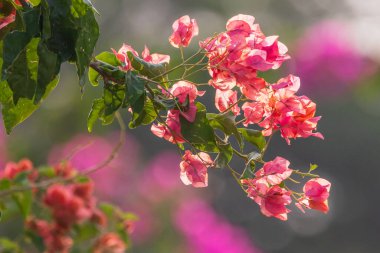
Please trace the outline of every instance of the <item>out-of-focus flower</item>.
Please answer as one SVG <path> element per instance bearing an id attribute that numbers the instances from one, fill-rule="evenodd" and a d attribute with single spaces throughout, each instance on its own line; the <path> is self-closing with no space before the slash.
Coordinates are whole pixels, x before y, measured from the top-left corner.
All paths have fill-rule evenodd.
<path id="1" fill-rule="evenodd" d="M 75 168 L 79 171 L 85 171 L 105 161 L 111 153 L 114 145 L 119 141 L 117 134 L 113 135 L 113 134 L 105 138 L 93 135 L 80 134 L 64 144 L 54 147 L 51 152 L 48 160 L 49 164 L 56 165 L 56 172 L 62 173 L 62 161 L 68 160 L 68 163 L 63 163 L 67 166 L 71 166 Z M 114 158 L 109 165 L 102 169 L 91 174 L 90 176 L 94 181 L 98 196 L 104 198 L 114 197 L 116 199 L 121 198 L 126 194 L 113 186 L 115 185 L 122 185 L 126 192 L 129 188 L 131 183 L 126 183 L 130 176 L 132 169 L 137 166 L 138 149 L 138 145 L 134 139 L 130 136 L 128 136 L 124 146 L 120 149 L 120 155 Z"/>
<path id="2" fill-rule="evenodd" d="M 37 178 L 38 174 L 38 171 L 34 169 L 33 165 L 31 161 L 27 159 L 23 159 L 16 163 L 12 162 L 8 162 L 5 166 L 5 168 L 0 174 L 0 178 L 14 179 L 17 175 L 23 172 L 29 172 L 28 176 L 29 180 L 33 181 Z"/>
<path id="3" fill-rule="evenodd" d="M 127 246 L 121 239 L 118 234 L 114 233 L 108 233 L 102 236 L 96 241 L 94 249 L 92 252 L 95 253 L 124 253 L 127 248 Z"/>
<path id="4" fill-rule="evenodd" d="M 191 250 L 191 252 L 204 253 L 223 253 L 227 252 L 240 253 L 256 253 L 261 252 L 251 244 L 250 239 L 244 232 L 243 230 L 230 224 L 230 223 L 214 212 L 212 208 L 204 201 L 198 199 L 194 199 L 182 203 L 176 211 L 173 218 L 177 229 L 185 236 L 188 246 Z"/>
<path id="5" fill-rule="evenodd" d="M 206 153 L 200 152 L 196 154 L 192 154 L 189 150 L 186 150 L 184 155 L 182 158 L 183 160 L 180 164 L 181 172 L 180 177 L 182 181 L 185 185 L 191 185 L 195 187 L 208 187 L 208 176 L 207 169 L 213 165 L 213 161 L 210 156 Z"/>
<path id="6" fill-rule="evenodd" d="M 185 15 L 176 20 L 172 25 L 173 31 L 172 35 L 169 37 L 169 41 L 172 46 L 177 48 L 182 47 L 187 47 L 190 43 L 193 37 L 198 35 L 199 31 L 197 23 L 195 19 L 191 19 L 188 15 Z"/>
<path id="7" fill-rule="evenodd" d="M 304 197 L 299 200 L 299 204 L 298 202 L 297 205 L 303 212 L 303 207 L 310 209 L 314 209 L 326 213 L 329 211 L 328 203 L 328 199 L 331 186 L 330 182 L 324 179 L 320 178 L 315 178 L 310 180 L 305 184 L 303 189 L 304 193 Z"/>
<path id="8" fill-rule="evenodd" d="M 352 40 L 349 35 L 348 27 L 343 24 L 336 21 L 324 21 L 313 26 L 296 42 L 295 61 L 296 71 L 303 81 L 303 88 L 317 94 L 322 97 L 326 97 L 339 94 L 358 82 L 363 77 L 372 72 L 369 60 L 361 54 L 357 48 L 353 45 Z"/>

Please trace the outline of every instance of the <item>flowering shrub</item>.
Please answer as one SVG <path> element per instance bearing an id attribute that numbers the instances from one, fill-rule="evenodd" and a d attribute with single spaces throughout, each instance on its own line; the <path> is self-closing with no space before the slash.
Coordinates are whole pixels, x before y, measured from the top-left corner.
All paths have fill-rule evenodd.
<path id="1" fill-rule="evenodd" d="M 289 145 L 290 140 L 312 136 L 323 139 L 323 135 L 316 131 L 320 117 L 316 115 L 316 104 L 307 97 L 297 95 L 300 85 L 300 79 L 293 75 L 289 75 L 271 84 L 258 76 L 259 72 L 279 68 L 284 61 L 289 59 L 286 46 L 279 41 L 277 36 L 265 36 L 258 25 L 254 23 L 254 17 L 240 14 L 227 21 L 226 27 L 227 31 L 220 33 L 201 41 L 199 51 L 187 59 L 183 58 L 183 63 L 170 69 L 168 65 L 169 56 L 158 54 L 163 61 L 152 62 L 138 57 L 138 53 L 130 45 L 124 44 L 119 51 L 113 50 L 113 54 L 105 52 L 97 56 L 97 61 L 91 63 L 89 78 L 94 86 L 102 79 L 105 88 L 103 97 L 95 101 L 88 120 L 89 131 L 93 128 L 94 122 L 98 117 L 105 125 L 118 108 L 128 107 L 132 117 L 129 127 L 134 128 L 141 124 L 146 125 L 152 124 L 151 129 L 153 134 L 178 146 L 179 152 L 183 153 L 180 169 L 180 178 L 184 184 L 196 187 L 206 187 L 208 183 L 208 169 L 213 168 L 228 168 L 237 182 L 243 189 L 260 207 L 263 214 L 285 220 L 289 211 L 286 207 L 294 200 L 297 206 L 323 210 L 317 205 L 311 205 L 307 192 L 318 191 L 318 185 L 309 183 L 304 187 L 309 189 L 304 193 L 296 193 L 286 185 L 286 181 L 298 182 L 294 176 L 309 177 L 323 180 L 311 172 L 317 167 L 312 166 L 308 172 L 302 172 L 289 168 L 290 162 L 280 156 L 265 163 L 264 155 L 272 135 L 278 131 Z M 172 45 L 174 37 L 178 43 L 173 44 L 179 48 L 182 56 L 184 49 L 197 33 L 197 24 L 186 15 L 173 23 L 173 34 L 168 38 Z M 215 106 L 220 113 L 208 113 L 205 106 L 197 100 L 206 92 L 200 90 L 203 84 L 198 84 L 186 78 L 199 71 L 208 71 L 211 77 L 207 85 L 215 88 Z M 231 168 L 229 163 L 234 155 L 244 160 L 246 168 L 239 172 Z M 171 79 L 170 74 L 177 68 L 182 68 L 183 72 L 179 78 Z M 248 154 L 243 153 L 245 143 L 252 143 L 257 149 L 251 149 Z M 232 145 L 232 137 L 238 142 L 237 148 Z M 106 100 L 114 102 L 107 105 Z M 262 164 L 261 170 L 256 168 Z M 120 89 L 125 84 L 125 90 Z M 118 93 L 118 97 L 111 95 Z M 218 135 L 217 130 L 223 133 Z"/>
<path id="2" fill-rule="evenodd" d="M 306 208 L 327 212 L 330 183 L 314 173 L 315 165 L 305 172 L 289 168 L 291 163 L 284 158 L 278 157 L 271 161 L 265 161 L 264 157 L 273 135 L 278 132 L 289 146 L 292 140 L 313 136 L 323 140 L 323 135 L 316 130 L 320 116 L 316 116 L 316 104 L 308 97 L 297 94 L 301 84 L 300 78 L 290 74 L 274 83 L 267 82 L 259 73 L 278 69 L 283 62 L 290 59 L 287 47 L 278 40 L 278 36 L 265 36 L 253 16 L 240 14 L 228 19 L 225 31 L 215 34 L 199 42 L 199 51 L 188 57 L 185 49 L 199 32 L 197 22 L 188 16 L 183 16 L 174 22 L 172 35 L 168 39 L 172 46 L 179 49 L 182 62 L 176 66 L 170 66 L 170 55 L 151 53 L 146 45 L 141 55 L 130 45 L 124 43 L 118 51 L 103 52 L 95 57 L 91 56 L 99 34 L 99 30 L 94 14 L 95 10 L 90 1 L 85 0 L 59 2 L 46 0 L 17 2 L 6 0 L 6 4 L 11 4 L 11 13 L 18 14 L 11 20 L 1 18 L 1 28 L 8 27 L 0 43 L 0 98 L 5 126 L 8 133 L 37 109 L 41 102 L 57 84 L 61 64 L 66 61 L 75 62 L 81 85 L 88 67 L 88 79 L 93 86 L 102 86 L 103 96 L 94 100 L 87 122 L 89 133 L 99 119 L 103 125 L 111 124 L 116 117 L 121 127 L 122 139 L 125 128 L 120 113 L 128 115 L 130 120 L 128 126 L 132 129 L 142 125 L 150 125 L 153 134 L 177 146 L 182 158 L 178 172 L 183 183 L 197 187 L 208 187 L 208 173 L 211 168 L 228 169 L 236 182 L 251 199 L 259 205 L 262 213 L 266 216 L 286 220 L 290 211 L 287 207 L 293 200 L 302 211 Z M 103 216 L 92 195 L 92 184 L 70 168 L 58 167 L 49 174 L 43 170 L 36 171 L 29 163 L 23 161 L 18 164 L 9 164 L 4 171 L 0 197 L 19 193 L 19 204 L 31 231 L 40 236 L 47 251 L 66 251 L 75 245 L 68 233 L 82 224 L 94 222 L 103 225 Z M 125 250 L 125 228 L 123 234 L 116 234 L 110 231 L 102 235 L 93 246 L 95 252 L 120 252 Z M 50 214 L 49 220 L 29 216 L 31 205 L 30 199 L 41 197 Z M 205 93 L 203 86 L 214 87 L 216 114 L 199 101 Z M 303 194 L 289 188 L 288 182 L 300 183 L 297 178 L 312 178 L 305 184 Z M 201 71 L 208 72 L 210 79 L 207 83 L 199 83 L 190 77 Z M 114 157 L 122 145 L 119 141 L 107 160 L 92 171 L 105 167 Z M 233 157 L 240 159 L 245 163 L 240 169 L 233 169 L 230 164 Z M 17 186 L 19 174 L 25 175 L 22 181 L 23 186 Z M 108 213 L 119 213 L 115 208 Z M 46 192 L 39 192 L 47 187 Z"/>
<path id="3" fill-rule="evenodd" d="M 124 224 L 134 222 L 136 217 L 129 213 L 124 213 L 116 207 L 106 203 L 97 204 L 97 200 L 93 195 L 93 183 L 90 179 L 73 168 L 70 164 L 62 163 L 54 167 L 35 168 L 29 160 L 24 159 L 17 163 L 11 162 L 7 164 L 0 177 L 2 203 L 6 208 L 6 219 L 11 217 L 9 212 L 17 206 L 24 219 L 25 229 L 24 237 L 28 243 L 24 246 L 28 248 L 33 246 L 41 252 L 70 252 L 86 248 L 93 248 L 92 252 L 123 252 L 129 244 L 129 230 Z M 8 199 L 3 197 L 7 190 L 13 198 Z M 1 250 L 11 250 L 4 246 L 0 245 Z M 47 189 L 41 189 L 42 184 Z M 32 189 L 27 188 L 31 183 Z"/>

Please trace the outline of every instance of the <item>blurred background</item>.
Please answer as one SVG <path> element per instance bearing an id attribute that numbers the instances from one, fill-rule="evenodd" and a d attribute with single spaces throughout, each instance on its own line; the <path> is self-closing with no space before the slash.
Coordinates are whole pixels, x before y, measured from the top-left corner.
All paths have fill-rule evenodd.
<path id="1" fill-rule="evenodd" d="M 140 217 L 133 235 L 134 243 L 131 252 L 156 253 L 184 253 L 329 252 L 380 252 L 380 206 L 379 195 L 380 113 L 380 2 L 376 0 L 357 1 L 353 0 L 311 0 L 307 1 L 295 0 L 190 0 L 92 0 L 100 14 L 101 35 L 96 52 L 119 48 L 125 41 L 141 53 L 145 43 L 154 52 L 170 54 L 174 63 L 179 61 L 179 53 L 167 43 L 173 21 L 186 13 L 196 19 L 200 28 L 200 34 L 185 53 L 197 50 L 197 42 L 216 32 L 223 31 L 228 18 L 240 13 L 253 15 L 266 35 L 276 34 L 288 47 L 292 59 L 284 63 L 279 71 L 267 73 L 265 77 L 272 82 L 290 73 L 300 76 L 302 88 L 298 94 L 305 94 L 318 103 L 318 114 L 323 116 L 318 129 L 325 137 L 324 141 L 312 138 L 295 140 L 289 147 L 279 136 L 275 137 L 266 156 L 267 161 L 279 154 L 292 162 L 292 168 L 308 168 L 310 162 L 319 165 L 318 173 L 332 182 L 329 214 L 325 215 L 310 211 L 305 215 L 293 209 L 287 222 L 261 216 L 258 206 L 247 198 L 230 176 L 228 171 L 210 169 L 209 188 L 199 189 L 184 186 L 179 179 L 179 158 L 174 146 L 152 135 L 147 126 L 128 131 L 126 144 L 117 159 L 107 168 L 94 174 L 99 198 L 121 205 L 124 210 L 136 212 Z M 101 87 L 85 86 L 85 93 L 81 94 L 73 65 L 64 65 L 59 86 L 36 113 L 7 137 L 0 127 L 0 167 L 6 161 L 30 157 L 36 165 L 58 162 L 78 146 L 85 146 L 73 156 L 73 164 L 80 169 L 85 169 L 107 157 L 117 139 L 118 126 L 97 127 L 91 136 L 86 131 L 86 118 L 91 106 L 92 99 L 101 94 Z M 207 81 L 209 77 L 205 74 L 193 77 L 200 82 Z M 201 101 L 214 108 L 211 95 Z"/>

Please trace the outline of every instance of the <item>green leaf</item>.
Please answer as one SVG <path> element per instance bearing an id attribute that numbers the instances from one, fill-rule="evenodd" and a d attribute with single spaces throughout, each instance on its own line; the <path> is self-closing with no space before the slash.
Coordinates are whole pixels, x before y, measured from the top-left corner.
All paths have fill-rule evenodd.
<path id="1" fill-rule="evenodd" d="M 32 100 L 35 94 L 37 83 L 38 56 L 37 49 L 40 38 L 34 38 L 28 44 L 21 52 L 10 67 L 7 72 L 7 80 L 10 87 L 13 93 L 13 99 L 15 105 L 20 98 L 26 98 Z"/>
<path id="2" fill-rule="evenodd" d="M 227 166 L 231 160 L 233 156 L 233 149 L 231 145 L 232 144 L 226 143 L 228 144 L 218 144 L 219 152 L 220 152 L 217 157 L 215 161 L 215 167 L 218 168 L 223 168 Z"/>
<path id="3" fill-rule="evenodd" d="M 9 189 L 11 186 L 11 181 L 7 179 L 1 179 L 0 182 L 0 191 Z"/>
<path id="4" fill-rule="evenodd" d="M 36 6 L 40 4 L 41 0 L 29 0 L 30 3 L 34 6 Z"/>
<path id="5" fill-rule="evenodd" d="M 234 135 L 237 140 L 240 147 L 243 145 L 241 136 L 239 133 L 237 128 L 235 124 L 235 120 L 236 116 L 231 112 L 229 110 L 229 112 L 221 114 L 219 114 L 207 113 L 207 118 L 209 119 L 211 127 L 219 129 L 224 132 L 227 136 Z"/>
<path id="6" fill-rule="evenodd" d="M 105 51 L 96 56 L 95 59 L 102 62 L 109 64 L 116 67 L 121 65 L 120 61 L 119 61 L 113 53 Z M 98 72 L 91 68 L 89 68 L 88 74 L 90 83 L 94 86 L 98 86 L 99 84 L 98 80 L 100 76 L 100 75 Z"/>
<path id="7" fill-rule="evenodd" d="M 183 137 L 188 141 L 196 148 L 202 151 L 213 152 L 218 152 L 219 150 L 216 144 L 215 138 L 214 131 L 209 122 L 206 116 L 206 109 L 204 105 L 198 102 L 196 104 L 197 108 L 197 112 L 196 116 L 195 121 L 191 123 L 181 116 L 180 115 L 181 128 L 181 132 Z"/>
<path id="8" fill-rule="evenodd" d="M 134 111 L 133 112 L 132 119 L 129 124 L 130 129 L 131 128 L 135 128 L 140 125 L 142 124 L 144 125 L 148 125 L 152 123 L 157 117 L 157 114 L 154 108 L 154 106 L 151 100 L 149 99 L 145 99 L 143 110 L 138 113 Z"/>
<path id="9" fill-rule="evenodd" d="M 126 75 L 126 102 L 131 106 L 132 110 L 138 112 L 142 111 L 141 103 L 143 103 L 145 99 L 143 101 L 141 97 L 145 97 L 145 86 L 146 81 L 137 76 L 134 72 L 130 71 L 128 71 Z"/>
<path id="10" fill-rule="evenodd" d="M 254 151 L 248 154 L 248 160 L 247 160 L 245 168 L 242 174 L 241 179 L 252 178 L 256 177 L 255 176 L 254 173 L 256 164 L 255 163 L 254 161 L 261 158 L 261 154 L 257 152 Z"/>
<path id="11" fill-rule="evenodd" d="M 114 114 L 114 112 L 118 110 L 123 103 L 125 99 L 125 90 L 124 86 L 120 85 L 111 85 L 113 86 L 109 86 L 104 89 L 104 93 L 105 111 L 104 113 L 106 117 L 107 116 L 113 114 Z"/>
<path id="12" fill-rule="evenodd" d="M 22 192 L 16 193 L 15 192 L 12 196 L 18 207 L 20 211 L 24 218 L 25 219 L 27 218 L 30 212 L 32 204 L 33 198 L 33 194 L 31 190 L 30 190 Z"/>
<path id="13" fill-rule="evenodd" d="M 316 164 L 310 164 L 310 167 L 308 173 L 309 173 L 317 169 L 318 167 L 318 165 Z"/>
<path id="14" fill-rule="evenodd" d="M 132 52 L 128 51 L 127 54 L 133 68 L 142 75 L 150 78 L 154 78 L 165 73 L 167 65 L 169 65 L 167 63 L 163 63 L 157 64 L 149 63 L 145 61 L 137 56 L 135 56 Z"/>
<path id="15" fill-rule="evenodd" d="M 29 117 L 33 112 L 39 108 L 40 103 L 36 105 L 30 99 L 20 98 L 17 104 L 18 105 L 14 105 L 13 100 L 13 94 L 8 85 L 7 81 L 2 81 L 0 84 L 0 91 L 1 89 L 0 97 L 0 102 L 3 105 L 2 110 L 4 124 L 7 132 L 9 134 L 15 126 L 19 124 Z M 43 98 L 46 98 L 51 91 L 55 88 L 59 80 L 58 76 L 48 85 Z"/>
<path id="16" fill-rule="evenodd" d="M 46 44 L 41 41 L 38 46 L 37 50 L 39 59 L 38 64 L 38 74 L 37 85 L 35 93 L 34 102 L 35 104 L 39 102 L 43 97 L 47 90 L 49 85 L 57 76 L 59 74 L 61 61 L 59 61 L 58 56 L 47 48 Z"/>
<path id="17" fill-rule="evenodd" d="M 31 241 L 38 251 L 39 252 L 45 252 L 45 247 L 44 243 L 43 238 L 35 234 L 35 232 L 30 231 L 26 231 L 26 237 Z"/>
<path id="18" fill-rule="evenodd" d="M 99 36 L 99 28 L 94 15 L 92 8 L 83 2 L 83 0 L 73 0 L 72 11 L 77 14 L 84 14 L 77 20 L 78 30 L 78 35 L 75 46 L 76 59 L 76 63 L 78 75 L 81 80 L 84 75 L 85 71 L 89 64 L 92 56 L 92 54 Z"/>
<path id="19" fill-rule="evenodd" d="M 0 102 L 2 105 L 2 111 L 4 124 L 8 133 L 10 133 L 13 128 L 17 125 L 22 122 L 34 112 L 39 106 L 39 104 L 34 104 L 31 100 L 24 98 L 20 98 L 16 106 L 13 101 L 13 93 L 9 86 L 7 81 L 1 81 L 0 82 Z M 55 88 L 58 82 L 59 78 L 57 76 L 54 80 L 47 85 L 47 88 L 42 98 L 46 98 L 49 93 Z M 0 69 L 2 68 L 3 62 L 3 44 L 4 43 L 0 42 Z M 1 72 L 0 74 L 0 80 L 1 80 Z"/>
<path id="20" fill-rule="evenodd" d="M 99 118 L 102 116 L 105 106 L 104 99 L 102 98 L 98 99 L 95 99 L 93 102 L 92 107 L 87 119 L 87 123 L 88 131 L 91 132 L 92 132 L 93 128 L 94 125 L 98 118 Z"/>
<path id="21" fill-rule="evenodd" d="M 14 242 L 6 238 L 2 237 L 0 239 L 0 252 L 5 253 L 22 253 L 21 249 L 20 248 L 17 243 Z"/>
<path id="22" fill-rule="evenodd" d="M 266 141 L 264 137 L 261 132 L 261 131 L 250 129 L 242 128 L 238 128 L 238 130 L 242 135 L 243 138 L 250 143 L 254 145 L 262 152 L 266 145 Z"/>

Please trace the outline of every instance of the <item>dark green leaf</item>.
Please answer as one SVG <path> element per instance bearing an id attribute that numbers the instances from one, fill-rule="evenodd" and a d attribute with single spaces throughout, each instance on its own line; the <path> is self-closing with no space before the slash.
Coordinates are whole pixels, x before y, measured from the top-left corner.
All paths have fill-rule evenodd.
<path id="1" fill-rule="evenodd" d="M 264 137 L 261 132 L 261 131 L 250 129 L 242 128 L 238 128 L 238 130 L 242 135 L 243 138 L 250 143 L 254 145 L 262 152 L 266 145 L 266 141 Z"/>
<path id="2" fill-rule="evenodd" d="M 215 138 L 214 131 L 209 122 L 206 116 L 206 109 L 204 105 L 198 102 L 196 104 L 197 108 L 197 112 L 195 121 L 191 123 L 181 116 L 180 115 L 181 127 L 181 132 L 183 137 L 188 141 L 196 148 L 202 151 L 214 152 L 218 152 L 219 150 L 216 144 Z"/>
<path id="3" fill-rule="evenodd" d="M 150 124 L 157 118 L 157 114 L 154 108 L 154 106 L 151 100 L 149 99 L 145 99 L 145 100 L 142 111 L 141 111 L 138 113 L 134 111 L 133 110 L 132 119 L 130 122 L 129 125 L 130 128 L 135 128 L 141 124 L 146 125 Z"/>
<path id="4" fill-rule="evenodd" d="M 167 63 L 163 63 L 157 64 L 149 63 L 145 61 L 137 56 L 135 56 L 132 52 L 128 51 L 127 53 L 128 57 L 131 62 L 132 67 L 142 75 L 150 78 L 154 78 L 158 76 L 163 74 L 166 71 Z"/>
<path id="5" fill-rule="evenodd" d="M 227 136 L 234 135 L 237 140 L 240 147 L 242 147 L 242 139 L 240 134 L 239 133 L 235 124 L 235 120 L 236 116 L 231 112 L 229 110 L 229 112 L 221 114 L 217 114 L 209 113 L 207 114 L 207 118 L 208 118 L 212 127 L 215 128 L 219 129 L 224 132 Z"/>
<path id="6" fill-rule="evenodd" d="M 232 144 L 226 143 L 228 144 L 218 144 L 219 152 L 220 152 L 217 157 L 215 161 L 215 167 L 218 168 L 223 168 L 227 166 L 231 160 L 233 156 L 233 149 L 231 145 Z"/>

